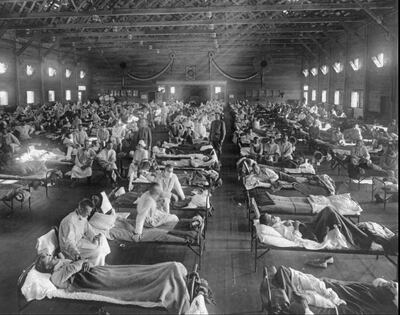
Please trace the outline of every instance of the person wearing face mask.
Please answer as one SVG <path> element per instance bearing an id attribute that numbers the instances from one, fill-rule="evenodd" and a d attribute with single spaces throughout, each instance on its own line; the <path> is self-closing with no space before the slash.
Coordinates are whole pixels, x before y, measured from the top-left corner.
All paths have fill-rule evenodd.
<path id="1" fill-rule="evenodd" d="M 65 257 L 74 260 L 87 259 L 92 266 L 101 266 L 105 265 L 105 257 L 111 252 L 106 237 L 102 234 L 96 234 L 90 225 L 87 219 L 93 208 L 92 200 L 84 199 L 79 202 L 78 208 L 66 216 L 61 222 L 59 228 L 59 238 L 60 250 Z"/>
<path id="2" fill-rule="evenodd" d="M 170 203 L 171 199 L 178 201 L 179 199 L 184 200 L 185 196 L 178 178 L 173 172 L 173 165 L 166 165 L 165 169 L 161 175 L 157 180 L 161 187 L 163 192 L 161 196 L 163 203 L 163 208 L 168 214 L 170 210 Z M 173 191 L 176 193 L 174 195 Z"/>

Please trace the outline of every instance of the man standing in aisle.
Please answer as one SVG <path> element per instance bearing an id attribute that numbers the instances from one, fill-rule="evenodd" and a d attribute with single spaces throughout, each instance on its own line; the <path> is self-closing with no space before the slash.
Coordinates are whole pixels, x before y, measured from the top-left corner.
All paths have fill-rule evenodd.
<path id="1" fill-rule="evenodd" d="M 221 156 L 222 150 L 222 144 L 225 138 L 226 134 L 226 130 L 225 123 L 222 119 L 222 115 L 217 113 L 211 118 L 216 118 L 212 121 L 210 129 L 210 141 L 217 154 L 219 161 Z"/>

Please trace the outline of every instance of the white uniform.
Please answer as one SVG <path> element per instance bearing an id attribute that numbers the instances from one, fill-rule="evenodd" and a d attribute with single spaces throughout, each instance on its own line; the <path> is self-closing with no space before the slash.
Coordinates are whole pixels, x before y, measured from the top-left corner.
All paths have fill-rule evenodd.
<path id="1" fill-rule="evenodd" d="M 100 266 L 105 265 L 105 258 L 110 252 L 110 248 L 104 234 L 101 235 L 99 244 L 93 242 L 93 239 L 96 235 L 86 218 L 81 217 L 75 210 L 69 214 L 61 221 L 59 229 L 59 238 L 60 248 L 63 254 L 72 259 L 75 255 L 79 255 L 83 258 L 88 260 L 93 266 Z"/>

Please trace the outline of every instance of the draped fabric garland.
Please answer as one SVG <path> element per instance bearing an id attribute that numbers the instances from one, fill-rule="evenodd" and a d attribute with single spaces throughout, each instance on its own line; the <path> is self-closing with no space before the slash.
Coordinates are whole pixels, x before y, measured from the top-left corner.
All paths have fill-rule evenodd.
<path id="1" fill-rule="evenodd" d="M 174 61 L 175 57 L 175 55 L 174 54 L 170 54 L 170 60 L 166 66 L 159 72 L 149 77 L 139 77 L 130 73 L 126 73 L 126 75 L 130 78 L 134 80 L 141 81 L 148 81 L 153 80 L 159 77 L 167 71 L 172 65 Z"/>
<path id="2" fill-rule="evenodd" d="M 213 58 L 213 54 L 211 53 L 209 53 L 209 57 L 210 63 L 211 64 L 225 77 L 231 80 L 241 82 L 250 80 L 254 78 L 260 74 L 257 72 L 254 73 L 247 77 L 241 78 L 235 77 L 231 75 L 230 75 L 223 70 L 221 68 L 215 61 Z"/>

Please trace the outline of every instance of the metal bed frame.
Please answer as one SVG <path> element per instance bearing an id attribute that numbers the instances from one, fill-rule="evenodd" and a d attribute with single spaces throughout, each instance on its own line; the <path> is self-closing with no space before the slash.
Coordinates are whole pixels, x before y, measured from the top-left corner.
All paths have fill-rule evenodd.
<path id="1" fill-rule="evenodd" d="M 258 271 L 257 270 L 257 261 L 261 258 L 271 250 L 292 251 L 297 251 L 315 253 L 345 254 L 352 254 L 363 255 L 376 256 L 377 261 L 380 256 L 385 256 L 390 263 L 396 267 L 396 279 L 398 279 L 398 270 L 397 268 L 398 264 L 396 260 L 390 257 L 390 255 L 383 251 L 379 251 L 352 249 L 333 249 L 335 250 L 330 249 L 310 250 L 300 247 L 280 247 L 264 244 L 260 242 L 258 236 L 255 237 L 254 254 L 254 272 Z M 260 255 L 258 252 L 259 250 L 264 250 Z M 399 255 L 391 255 L 397 257 Z"/>
<path id="2" fill-rule="evenodd" d="M 22 312 L 32 301 L 27 302 L 21 291 L 23 285 L 29 272 L 35 267 L 35 261 L 23 269 L 17 280 L 16 291 L 17 289 L 17 300 L 18 314 L 22 314 Z M 196 289 L 200 283 L 200 277 L 198 271 L 201 267 L 196 263 L 192 272 L 188 274 L 187 279 L 187 286 L 190 297 L 190 302 L 194 301 Z M 54 230 L 58 239 L 58 228 L 54 226 L 50 230 Z M 82 302 L 90 302 L 94 304 L 106 303 L 107 302 L 85 301 L 79 301 Z M 102 306 L 99 306 L 99 310 L 102 309 Z"/>

